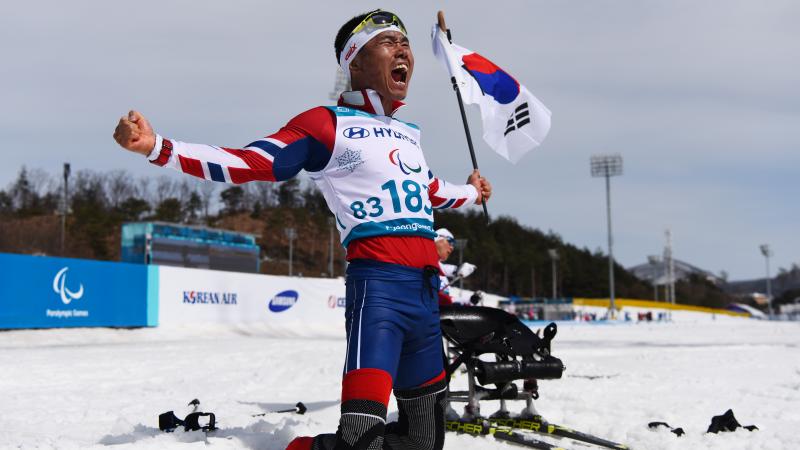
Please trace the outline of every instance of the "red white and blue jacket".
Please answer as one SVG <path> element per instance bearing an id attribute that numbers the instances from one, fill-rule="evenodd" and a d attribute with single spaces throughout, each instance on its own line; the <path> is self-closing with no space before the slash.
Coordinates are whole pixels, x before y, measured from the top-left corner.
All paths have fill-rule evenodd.
<path id="1" fill-rule="evenodd" d="M 337 106 L 312 108 L 296 116 L 277 132 L 239 149 L 181 142 L 157 135 L 156 146 L 148 158 L 154 164 L 174 169 L 203 179 L 236 184 L 254 181 L 285 181 L 305 170 L 321 190 L 336 220 L 349 260 L 364 258 L 416 267 L 438 266 L 438 258 L 433 241 L 433 209 L 457 208 L 473 204 L 477 197 L 477 190 L 471 185 L 455 185 L 436 178 L 427 166 L 419 144 L 420 129 L 412 124 L 400 121 L 392 117 L 402 103 L 395 102 L 393 111 L 385 114 L 378 94 L 371 90 L 343 92 Z"/>

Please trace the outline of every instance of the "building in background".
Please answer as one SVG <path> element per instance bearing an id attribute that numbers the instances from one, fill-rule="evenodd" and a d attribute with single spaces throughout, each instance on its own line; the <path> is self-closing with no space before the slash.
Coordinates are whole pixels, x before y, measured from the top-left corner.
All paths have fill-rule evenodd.
<path id="1" fill-rule="evenodd" d="M 196 226 L 159 222 L 134 222 L 123 224 L 121 236 L 121 261 L 130 263 L 149 264 L 255 273 L 259 273 L 260 263 L 260 248 L 256 243 L 256 236 L 251 234 Z"/>
<path id="2" fill-rule="evenodd" d="M 668 281 L 667 266 L 663 259 L 652 259 L 648 262 L 628 268 L 628 270 L 638 278 L 642 280 L 658 286 L 664 286 Z M 710 272 L 674 258 L 674 267 L 675 281 L 683 280 L 691 275 L 698 275 L 717 285 L 725 283 L 720 277 Z"/>

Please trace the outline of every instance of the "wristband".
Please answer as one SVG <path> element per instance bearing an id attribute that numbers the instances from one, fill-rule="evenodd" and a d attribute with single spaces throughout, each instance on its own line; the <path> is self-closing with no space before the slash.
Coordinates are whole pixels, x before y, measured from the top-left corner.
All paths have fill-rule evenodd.
<path id="1" fill-rule="evenodd" d="M 160 166 L 165 166 L 171 158 L 173 151 L 173 145 L 171 141 L 160 136 L 161 135 L 156 135 L 156 144 L 153 150 L 148 157 L 149 161 L 153 164 Z"/>

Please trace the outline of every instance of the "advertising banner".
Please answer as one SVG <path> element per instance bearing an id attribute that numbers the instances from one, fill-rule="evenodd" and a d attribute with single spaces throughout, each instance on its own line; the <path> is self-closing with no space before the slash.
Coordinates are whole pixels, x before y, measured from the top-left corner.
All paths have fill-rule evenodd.
<path id="1" fill-rule="evenodd" d="M 308 278 L 252 274 L 161 266 L 159 270 L 159 326 L 192 325 L 205 323 L 258 325 L 280 335 L 317 337 L 321 336 L 344 337 L 345 285 L 343 279 Z"/>
<path id="2" fill-rule="evenodd" d="M 0 253 L 0 329 L 23 328 L 80 327 L 108 326 L 113 327 L 137 327 L 155 325 L 156 314 L 152 308 L 148 311 L 148 291 L 155 293 L 153 287 L 148 285 L 148 272 L 153 273 L 157 268 L 142 265 L 75 259 L 32 256 Z"/>

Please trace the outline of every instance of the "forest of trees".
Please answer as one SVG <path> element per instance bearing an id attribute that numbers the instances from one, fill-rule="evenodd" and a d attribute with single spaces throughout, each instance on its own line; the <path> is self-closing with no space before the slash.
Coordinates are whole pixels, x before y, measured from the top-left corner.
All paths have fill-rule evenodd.
<path id="1" fill-rule="evenodd" d="M 262 250 L 262 272 L 277 274 L 287 274 L 288 242 L 283 232 L 285 226 L 297 229 L 298 239 L 295 243 L 294 272 L 310 276 L 328 276 L 331 237 L 335 232 L 323 196 L 313 185 L 294 180 L 278 183 L 255 183 L 233 186 L 193 179 L 164 176 L 156 178 L 137 178 L 124 171 L 101 173 L 85 170 L 70 176 L 64 250 L 61 245 L 62 180 L 43 171 L 22 168 L 14 182 L 0 192 L 0 252 L 55 255 L 118 261 L 120 249 L 120 225 L 127 221 L 155 220 L 223 228 L 256 234 Z M 520 224 L 512 217 L 497 217 L 487 226 L 480 210 L 476 208 L 466 212 L 446 211 L 436 213 L 436 227 L 447 227 L 459 238 L 469 240 L 462 258 L 479 266 L 476 273 L 465 281 L 465 287 L 519 297 L 552 297 L 552 263 L 548 251 L 554 248 L 558 253 L 556 290 L 559 297 L 608 297 L 608 256 L 566 243 L 554 232 L 546 233 Z M 699 276 L 676 284 L 677 297 L 680 302 L 709 306 L 723 306 L 733 300 L 718 287 Z M 653 287 L 616 264 L 615 269 L 616 293 L 618 297 L 647 299 L 653 296 Z M 336 234 L 333 247 L 334 275 L 342 275 L 344 255 Z M 458 262 L 459 255 L 456 249 L 449 262 Z"/>

